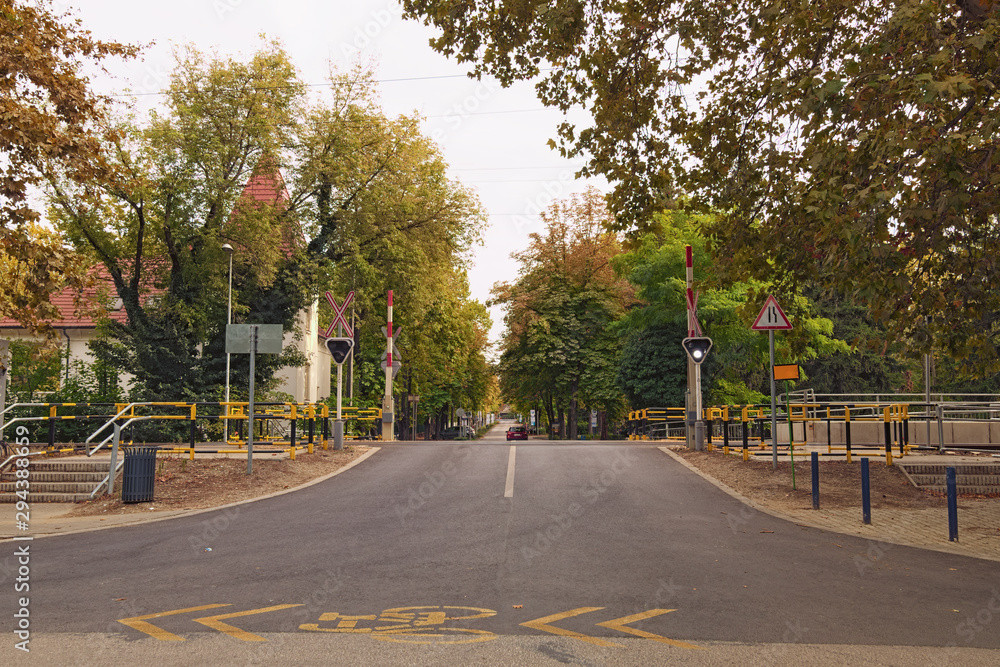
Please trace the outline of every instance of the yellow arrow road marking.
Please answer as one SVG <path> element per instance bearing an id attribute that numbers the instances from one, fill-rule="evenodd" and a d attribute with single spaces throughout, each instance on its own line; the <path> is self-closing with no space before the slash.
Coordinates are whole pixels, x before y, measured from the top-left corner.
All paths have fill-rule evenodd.
<path id="1" fill-rule="evenodd" d="M 599 646 L 616 647 L 622 646 L 606 640 L 550 625 L 549 624 L 557 621 L 603 609 L 603 607 L 584 607 L 544 617 L 520 624 L 522 626 L 558 635 L 576 638 Z"/>
<path id="2" fill-rule="evenodd" d="M 676 609 L 653 609 L 644 612 L 608 621 L 597 623 L 597 625 L 619 631 L 632 634 L 641 637 L 664 643 L 681 648 L 705 650 L 703 647 L 672 639 L 634 628 L 626 627 L 628 624 L 674 611 Z"/>
<path id="3" fill-rule="evenodd" d="M 148 619 L 151 619 L 216 608 L 230 606 L 229 604 L 211 604 L 199 606 L 121 619 L 118 622 L 151 636 L 156 639 L 166 641 L 184 641 L 184 638 L 164 630 L 150 623 L 144 622 Z"/>
<path id="4" fill-rule="evenodd" d="M 300 604 L 284 604 L 258 609 L 193 619 L 197 622 L 241 640 L 246 641 L 267 641 L 266 639 L 223 622 L 222 621 L 227 619 L 270 612 L 304 605 Z"/>

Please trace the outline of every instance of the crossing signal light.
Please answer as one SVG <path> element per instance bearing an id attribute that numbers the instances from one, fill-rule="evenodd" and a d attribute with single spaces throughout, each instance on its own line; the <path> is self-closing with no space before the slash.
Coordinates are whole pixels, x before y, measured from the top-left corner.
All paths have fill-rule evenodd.
<path id="1" fill-rule="evenodd" d="M 331 354 L 334 362 L 338 365 L 342 364 L 350 353 L 354 344 L 353 338 L 340 337 L 342 338 L 327 338 L 326 343 L 327 347 Z"/>
<path id="2" fill-rule="evenodd" d="M 682 345 L 690 358 L 695 364 L 701 364 L 707 356 L 712 346 L 712 342 L 711 338 L 705 337 L 689 337 L 682 340 Z"/>

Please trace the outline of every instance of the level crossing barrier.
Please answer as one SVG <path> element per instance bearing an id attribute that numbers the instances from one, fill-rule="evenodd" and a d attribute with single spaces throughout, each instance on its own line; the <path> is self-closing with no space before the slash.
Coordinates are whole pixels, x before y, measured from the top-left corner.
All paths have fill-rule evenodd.
<path id="1" fill-rule="evenodd" d="M 684 408 L 669 408 L 651 407 L 629 412 L 628 421 L 628 434 L 629 440 L 654 440 L 683 439 L 684 415 Z"/>
<path id="2" fill-rule="evenodd" d="M 777 438 L 778 447 L 794 455 L 795 449 L 816 444 L 815 439 L 810 440 L 810 429 L 815 433 L 815 425 L 825 423 L 827 455 L 843 452 L 849 463 L 859 450 L 859 445 L 851 426 L 874 424 L 881 426 L 882 436 L 874 442 L 860 443 L 860 451 L 870 455 L 883 449 L 887 466 L 893 464 L 893 446 L 898 446 L 898 457 L 904 456 L 915 448 L 909 444 L 909 406 L 905 404 L 853 404 L 833 405 L 817 403 L 801 403 L 780 406 L 775 416 L 780 425 L 790 425 L 787 441 L 781 442 L 783 428 L 779 426 L 778 432 L 773 439 L 768 432 L 771 419 L 769 405 L 716 406 L 704 409 L 703 418 L 706 424 L 706 447 L 711 452 L 721 436 L 724 453 L 729 454 L 731 440 L 739 438 L 742 442 L 742 457 L 748 461 L 751 442 L 763 449 L 766 442 L 773 444 Z M 842 424 L 844 445 L 834 444 L 833 429 L 834 424 Z M 801 438 L 796 437 L 796 425 L 800 426 Z"/>

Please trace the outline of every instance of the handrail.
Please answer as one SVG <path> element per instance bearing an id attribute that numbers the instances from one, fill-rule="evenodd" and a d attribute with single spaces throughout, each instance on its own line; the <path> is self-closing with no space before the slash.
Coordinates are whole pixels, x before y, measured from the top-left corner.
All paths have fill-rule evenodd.
<path id="1" fill-rule="evenodd" d="M 132 417 L 123 424 L 119 426 L 119 431 L 134 422 L 152 419 L 152 416 L 144 416 Z M 96 452 L 100 450 L 108 441 L 114 438 L 115 433 L 113 432 L 108 436 L 92 450 L 87 453 L 88 458 Z M 104 429 L 108 424 L 101 428 Z M 113 422 L 109 423 L 114 426 Z"/>
<path id="2" fill-rule="evenodd" d="M 98 484 L 90 494 L 90 498 L 93 499 L 99 490 L 103 487 L 108 484 L 111 476 L 110 471 Z M 113 474 L 117 475 L 118 471 L 122 468 L 125 462 L 123 458 L 117 465 Z"/>
<path id="3" fill-rule="evenodd" d="M 0 466 L 0 473 L 15 459 L 24 457 L 41 455 L 47 453 L 44 451 L 39 451 L 33 453 L 29 452 L 29 453 L 25 455 L 15 454 L 9 456 Z"/>
<path id="4" fill-rule="evenodd" d="M 122 417 L 124 413 L 138 406 L 149 405 L 149 402 L 134 402 L 127 405 L 107 422 L 99 428 L 85 440 L 85 444 L 90 442 L 95 436 L 109 426 L 114 424 L 116 420 Z M 101 448 L 99 444 L 98 449 Z"/>

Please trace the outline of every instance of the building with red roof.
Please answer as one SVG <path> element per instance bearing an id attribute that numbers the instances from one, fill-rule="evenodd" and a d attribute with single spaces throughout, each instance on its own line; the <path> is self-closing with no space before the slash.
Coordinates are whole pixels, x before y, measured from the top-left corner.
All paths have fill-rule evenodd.
<path id="1" fill-rule="evenodd" d="M 92 361 L 88 344 L 95 335 L 98 322 L 105 317 L 122 322 L 126 321 L 127 315 L 110 276 L 102 264 L 93 269 L 95 284 L 79 293 L 68 288 L 53 295 L 50 300 L 58 308 L 60 316 L 50 324 L 61 333 L 66 351 L 62 354 L 64 363 L 73 364 L 75 360 Z M 318 322 L 319 306 L 315 301 L 297 315 L 296 324 L 302 335 L 297 339 L 294 331 L 285 331 L 283 346 L 296 346 L 308 361 L 301 367 L 284 367 L 278 374 L 282 381 L 278 390 L 291 395 L 299 402 L 313 402 L 322 400 L 329 396 L 332 359 L 325 345 L 325 338 Z M 290 200 L 283 177 L 271 160 L 263 157 L 247 182 L 230 218 L 230 226 L 239 227 L 240 212 L 267 206 L 282 206 Z M 293 248 L 305 242 L 297 221 L 290 217 L 280 228 L 279 237 L 274 240 L 290 254 Z M 35 340 L 34 336 L 20 326 L 18 322 L 9 318 L 0 318 L 0 338 L 11 340 Z M 147 298 L 162 290 L 151 285 L 144 291 Z M 240 243 L 234 238 L 226 240 L 240 253 Z"/>

